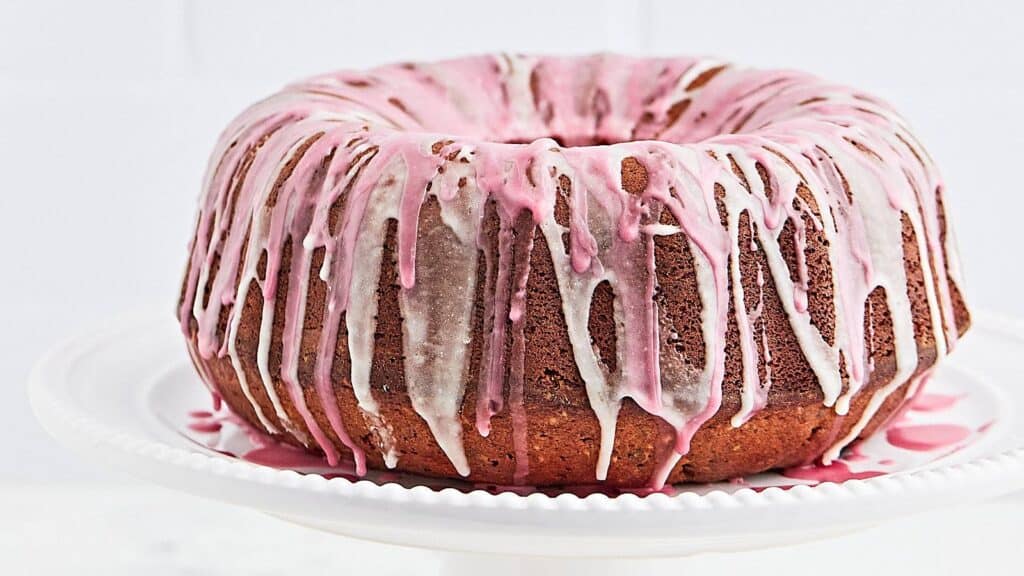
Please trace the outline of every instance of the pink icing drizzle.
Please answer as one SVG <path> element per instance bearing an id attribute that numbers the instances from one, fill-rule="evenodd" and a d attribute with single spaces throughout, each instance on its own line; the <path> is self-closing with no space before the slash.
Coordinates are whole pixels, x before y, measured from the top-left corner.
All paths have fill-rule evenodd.
<path id="1" fill-rule="evenodd" d="M 894 446 L 908 450 L 917 451 L 931 451 L 956 445 L 970 436 L 971 430 L 963 426 L 952 424 L 925 424 L 921 425 L 905 425 L 890 427 L 886 432 L 887 441 Z"/>
<path id="2" fill-rule="evenodd" d="M 196 421 L 198 422 L 193 422 L 188 425 L 189 429 L 197 432 L 206 433 L 215 433 L 221 431 L 222 425 L 220 422 L 212 421 Z"/>
<path id="3" fill-rule="evenodd" d="M 817 483 L 824 482 L 842 483 L 848 480 L 867 479 L 883 475 L 886 472 L 876 470 L 852 471 L 848 465 L 842 460 L 837 460 L 828 465 L 812 465 L 793 468 L 789 468 L 783 471 L 783 475 L 790 478 L 813 481 Z"/>
<path id="4" fill-rule="evenodd" d="M 953 407 L 963 396 L 932 393 L 919 393 L 911 401 L 910 408 L 915 411 L 924 412 L 937 412 L 946 410 Z"/>
<path id="5" fill-rule="evenodd" d="M 243 460 L 252 463 L 276 468 L 287 469 L 324 468 L 326 463 L 325 459 L 307 451 L 282 444 L 276 443 L 255 448 L 240 456 Z"/>

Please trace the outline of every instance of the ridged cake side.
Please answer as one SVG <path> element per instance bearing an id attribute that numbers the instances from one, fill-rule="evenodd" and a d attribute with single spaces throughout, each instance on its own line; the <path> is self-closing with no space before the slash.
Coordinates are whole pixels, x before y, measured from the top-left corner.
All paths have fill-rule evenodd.
<path id="1" fill-rule="evenodd" d="M 659 485 L 667 480 L 715 480 L 837 455 L 843 446 L 870 432 L 902 403 L 968 325 L 939 178 L 930 159 L 894 112 L 876 99 L 799 73 L 754 71 L 693 59 L 545 58 L 499 56 L 337 73 L 299 83 L 249 109 L 226 130 L 210 164 L 180 304 L 180 319 L 200 376 L 242 418 L 272 435 L 325 453 L 331 462 L 350 451 L 359 464 L 493 483 Z"/>

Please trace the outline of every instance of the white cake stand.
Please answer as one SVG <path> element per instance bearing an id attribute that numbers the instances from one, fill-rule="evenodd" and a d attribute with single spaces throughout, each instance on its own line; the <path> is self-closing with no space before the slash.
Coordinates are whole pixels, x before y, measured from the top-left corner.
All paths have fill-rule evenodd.
<path id="1" fill-rule="evenodd" d="M 795 543 L 840 534 L 927 509 L 985 499 L 1024 488 L 1024 371 L 1019 364 L 1024 355 L 1024 325 L 978 314 L 973 330 L 929 386 L 961 400 L 943 414 L 909 415 L 926 422 L 935 418 L 955 421 L 977 431 L 952 449 L 915 451 L 873 446 L 874 463 L 889 463 L 885 474 L 867 479 L 778 487 L 800 481 L 764 474 L 741 484 L 683 487 L 675 494 L 590 496 L 499 493 L 348 480 L 260 466 L 207 449 L 183 426 L 189 410 L 208 407 L 209 399 L 193 372 L 173 320 L 120 320 L 104 330 L 57 346 L 40 361 L 30 381 L 30 397 L 38 418 L 53 436 L 97 462 L 172 488 L 253 508 L 303 525 L 366 540 L 433 549 L 448 553 L 445 566 L 449 573 L 574 573 L 600 574 L 621 571 L 630 559 L 684 556 L 698 552 L 744 550 Z"/>

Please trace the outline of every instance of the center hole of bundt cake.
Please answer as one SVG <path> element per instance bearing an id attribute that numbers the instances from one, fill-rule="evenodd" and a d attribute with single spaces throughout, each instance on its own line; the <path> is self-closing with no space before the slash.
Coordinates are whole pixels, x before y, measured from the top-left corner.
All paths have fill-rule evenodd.
<path id="1" fill-rule="evenodd" d="M 514 138 L 501 141 L 507 144 L 529 144 L 538 139 L 544 138 L 548 138 L 555 141 L 561 147 L 574 147 L 597 146 L 618 144 L 631 141 L 627 139 L 620 140 L 588 136 L 579 137 L 551 134 L 547 135 L 541 135 L 535 138 Z"/>

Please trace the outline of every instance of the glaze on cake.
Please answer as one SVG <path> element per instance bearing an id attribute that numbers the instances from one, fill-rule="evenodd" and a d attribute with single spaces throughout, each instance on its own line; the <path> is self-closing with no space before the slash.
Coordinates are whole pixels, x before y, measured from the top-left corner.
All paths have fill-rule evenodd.
<path id="1" fill-rule="evenodd" d="M 367 466 L 504 484 L 654 486 L 686 480 L 711 481 L 821 459 L 828 463 L 857 438 L 872 432 L 905 401 L 968 326 L 953 235 L 942 205 L 944 186 L 931 159 L 899 115 L 877 98 L 797 72 L 753 70 L 703 58 L 640 59 L 608 55 L 562 58 L 501 55 L 333 73 L 299 82 L 249 108 L 221 135 L 206 175 L 179 311 L 191 356 L 204 382 L 244 420 L 283 441 L 324 453 L 331 464 L 351 453 L 361 474 Z"/>

